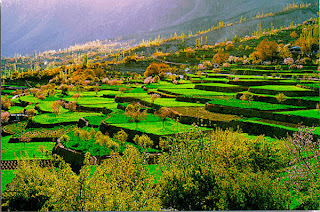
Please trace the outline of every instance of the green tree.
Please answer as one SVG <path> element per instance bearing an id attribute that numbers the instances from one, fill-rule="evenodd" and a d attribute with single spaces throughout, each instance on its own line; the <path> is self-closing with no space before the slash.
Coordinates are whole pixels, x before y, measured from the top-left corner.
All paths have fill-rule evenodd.
<path id="1" fill-rule="evenodd" d="M 279 103 L 281 103 L 287 100 L 287 96 L 282 93 L 279 93 L 279 94 L 275 96 L 275 97 Z"/>
<path id="2" fill-rule="evenodd" d="M 271 144 L 262 136 L 255 139 L 250 139 L 240 132 L 235 132 L 228 130 L 224 131 L 217 129 L 213 132 L 207 135 L 195 128 L 189 132 L 184 134 L 180 134 L 178 139 L 173 139 L 170 152 L 164 153 L 159 159 L 162 172 L 161 177 L 161 198 L 165 208 L 171 207 L 178 210 L 246 210 L 287 209 L 289 204 L 289 193 L 287 188 L 277 180 L 278 174 L 283 172 L 283 168 L 287 165 L 288 160 L 284 156 L 285 148 L 278 143 Z"/>
<path id="3" fill-rule="evenodd" d="M 6 209 L 22 211 L 33 211 L 37 210 L 46 211 L 112 211 L 116 210 L 123 211 L 149 211 L 160 210 L 160 200 L 158 196 L 159 185 L 154 184 L 154 179 L 149 173 L 146 161 L 135 147 L 129 146 L 124 152 L 122 157 L 118 153 L 113 153 L 111 158 L 96 166 L 93 175 L 89 163 L 90 154 L 86 153 L 84 164 L 78 175 L 72 171 L 70 165 L 66 163 L 59 157 L 55 155 L 52 165 L 45 168 L 41 168 L 39 162 L 25 159 L 21 160 L 19 167 L 16 172 L 16 176 L 8 186 L 8 191 L 2 195 L 2 207 Z"/>

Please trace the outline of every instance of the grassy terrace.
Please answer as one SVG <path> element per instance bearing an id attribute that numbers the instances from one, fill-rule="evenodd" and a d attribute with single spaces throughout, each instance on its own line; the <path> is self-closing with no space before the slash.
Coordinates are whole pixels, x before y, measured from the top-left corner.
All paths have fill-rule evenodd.
<path id="1" fill-rule="evenodd" d="M 1 193 L 3 193 L 6 189 L 6 185 L 12 181 L 15 176 L 15 170 L 1 170 Z"/>
<path id="2" fill-rule="evenodd" d="M 262 89 L 267 90 L 280 91 L 278 92 L 285 91 L 312 91 L 309 89 L 301 88 L 296 86 L 284 85 L 266 85 L 262 86 L 253 86 L 250 88 L 255 89 Z"/>
<path id="3" fill-rule="evenodd" d="M 226 84 L 222 83 L 206 83 L 204 84 L 198 84 L 201 85 L 208 86 L 223 87 L 239 87 L 239 85 Z"/>
<path id="4" fill-rule="evenodd" d="M 168 98 L 161 98 L 157 100 L 156 99 L 155 104 L 163 107 L 178 107 L 182 106 L 189 107 L 200 106 L 204 106 L 204 104 L 198 103 L 182 102 L 174 100 L 176 99 Z M 149 99 L 144 99 L 145 101 L 150 102 L 152 101 Z"/>
<path id="5" fill-rule="evenodd" d="M 104 121 L 104 122 L 115 126 L 132 130 L 134 130 L 146 133 L 150 133 L 158 135 L 165 135 L 177 133 L 186 131 L 190 129 L 190 125 L 185 125 L 167 118 L 164 123 L 164 127 L 163 128 L 163 123 L 161 119 L 158 117 L 152 114 L 147 114 L 147 118 L 138 123 L 130 122 L 128 117 L 125 116 L 123 111 L 119 110 L 116 112 L 111 114 L 111 116 Z M 205 130 L 208 128 L 203 128 L 201 129 Z"/>
<path id="6" fill-rule="evenodd" d="M 42 111 L 49 112 L 53 112 L 53 110 L 52 110 L 51 106 L 53 102 L 54 101 L 41 101 L 38 105 L 39 109 Z M 60 112 L 63 113 L 70 111 L 66 109 L 64 109 L 66 108 L 61 108 Z"/>
<path id="7" fill-rule="evenodd" d="M 229 96 L 236 95 L 236 93 L 227 93 L 219 92 L 209 91 L 194 89 L 177 89 L 174 88 L 170 89 L 162 89 L 165 91 L 171 92 L 175 94 L 189 96 Z"/>
<path id="8" fill-rule="evenodd" d="M 1 155 L 1 160 L 15 160 L 17 155 L 17 157 L 20 157 L 20 153 L 25 154 L 25 152 L 31 157 L 35 156 L 35 158 L 40 159 L 46 159 L 49 157 L 39 152 L 41 151 L 37 151 L 41 145 L 45 147 L 46 149 L 50 151 L 54 147 L 55 143 L 56 142 L 40 142 L 20 143 L 9 143 L 9 141 L 12 136 L 6 136 L 1 138 L 1 150 L 2 148 Z"/>
<path id="9" fill-rule="evenodd" d="M 31 95 L 23 95 L 25 96 L 21 96 L 20 99 L 22 101 L 34 103 L 38 103 L 42 100 L 35 98 L 37 97 L 35 97 Z"/>
<path id="10" fill-rule="evenodd" d="M 221 99 L 215 99 L 207 103 L 211 104 L 220 105 L 234 107 L 241 108 L 254 109 L 267 111 L 272 110 L 277 110 L 295 108 L 303 108 L 301 107 L 293 106 L 289 105 L 273 104 L 269 103 L 254 101 L 244 101 L 237 99 L 231 99 L 227 100 Z"/>
<path id="11" fill-rule="evenodd" d="M 35 116 L 32 120 L 37 123 L 44 124 L 55 124 L 65 122 L 77 122 L 81 117 L 96 116 L 101 114 L 99 113 L 94 113 L 76 112 L 65 112 L 67 113 L 62 113 L 56 116 L 52 113 L 43 114 Z"/>
<path id="12" fill-rule="evenodd" d="M 285 114 L 298 116 L 312 118 L 318 118 L 320 121 L 320 113 L 319 109 L 316 109 L 312 110 L 304 110 L 290 111 L 274 112 L 280 114 Z"/>
<path id="13" fill-rule="evenodd" d="M 75 98 L 69 97 L 64 97 L 63 99 L 67 101 L 76 101 L 77 103 L 77 104 L 81 105 L 86 104 L 86 105 L 90 104 L 94 105 L 95 104 L 101 104 L 114 103 L 114 100 L 112 99 L 98 97 L 84 96 L 82 97 L 81 97 L 77 100 L 73 99 Z"/>
<path id="14" fill-rule="evenodd" d="M 193 89 L 195 85 L 193 84 L 180 84 L 176 85 L 170 82 L 171 83 L 167 82 L 160 82 L 162 83 L 158 83 L 146 85 L 147 88 L 157 88 L 161 89 L 168 88 L 178 88 Z"/>

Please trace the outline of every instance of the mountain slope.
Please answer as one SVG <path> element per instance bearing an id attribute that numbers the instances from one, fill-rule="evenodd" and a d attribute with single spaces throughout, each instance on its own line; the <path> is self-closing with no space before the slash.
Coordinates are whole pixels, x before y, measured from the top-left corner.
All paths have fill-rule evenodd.
<path id="1" fill-rule="evenodd" d="M 160 0 L 119 0 L 115 1 L 111 0 L 52 0 L 48 1 L 38 0 L 30 0 L 26 1 L 18 0 L 14 1 L 8 0 L 3 0 L 2 4 L 1 25 L 1 39 L 2 54 L 5 56 L 13 56 L 14 53 L 29 54 L 35 50 L 40 51 L 51 49 L 65 48 L 76 43 L 82 43 L 98 39 L 102 40 L 115 38 L 121 36 L 125 38 L 134 38 L 132 37 L 149 38 L 145 36 L 160 34 L 169 34 L 189 30 L 199 30 L 217 23 L 220 19 L 226 22 L 239 19 L 241 15 L 249 17 L 253 16 L 258 12 L 268 12 L 281 10 L 287 3 L 291 3 L 291 0 L 272 0 L 268 1 L 260 0 Z M 317 1 L 309 0 L 313 3 Z"/>

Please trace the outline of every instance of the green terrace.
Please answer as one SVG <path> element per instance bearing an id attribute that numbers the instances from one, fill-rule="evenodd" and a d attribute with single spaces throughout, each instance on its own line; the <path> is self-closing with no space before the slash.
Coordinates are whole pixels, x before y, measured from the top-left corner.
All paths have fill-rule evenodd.
<path id="1" fill-rule="evenodd" d="M 32 120 L 36 123 L 43 124 L 54 124 L 63 123 L 74 122 L 78 122 L 79 118 L 83 117 L 94 116 L 100 115 L 100 113 L 94 113 L 76 112 L 64 112 L 66 113 L 62 113 L 56 116 L 55 114 L 51 113 L 47 113 L 35 116 Z"/>
<path id="2" fill-rule="evenodd" d="M 171 89 L 163 89 L 161 90 L 166 91 L 176 95 L 193 96 L 204 96 L 208 97 L 215 96 L 232 96 L 237 94 L 235 93 L 228 93 L 218 92 L 202 90 L 194 89 L 179 89 L 173 88 Z"/>
<path id="3" fill-rule="evenodd" d="M 161 118 L 152 114 L 147 114 L 147 116 L 145 120 L 141 120 L 141 121 L 137 123 L 130 121 L 130 118 L 126 117 L 124 113 L 124 112 L 119 110 L 119 111 L 110 114 L 110 117 L 104 120 L 105 123 L 111 125 L 121 128 L 137 131 L 144 133 L 149 133 L 157 135 L 168 135 L 183 132 L 190 130 L 190 125 L 181 124 L 181 123 L 168 118 L 163 122 Z M 209 130 L 206 128 L 201 128 L 204 130 Z"/>
<path id="4" fill-rule="evenodd" d="M 293 106 L 289 105 L 277 104 L 273 104 L 264 102 L 252 101 L 245 101 L 238 99 L 227 99 L 229 100 L 221 99 L 214 99 L 214 100 L 207 102 L 210 104 L 226 106 L 233 107 L 241 108 L 252 109 L 267 111 L 282 110 L 294 108 L 295 109 L 302 108 L 304 107 Z"/>
<path id="5" fill-rule="evenodd" d="M 302 110 L 290 111 L 286 111 L 276 112 L 274 113 L 281 114 L 285 114 L 297 116 L 312 118 L 315 118 L 320 120 L 320 113 L 319 109 L 315 109 L 311 110 Z"/>
<path id="6" fill-rule="evenodd" d="M 9 143 L 10 140 L 12 136 L 3 136 L 1 139 L 1 150 L 2 148 L 1 155 L 1 160 L 16 160 L 16 157 L 20 158 L 20 155 L 23 154 L 27 153 L 30 157 L 34 157 L 33 156 L 37 159 L 46 159 L 50 157 L 44 154 L 44 153 L 40 151 L 41 146 L 47 150 L 50 151 L 52 150 L 55 144 L 55 142 L 39 142 L 19 143 Z"/>

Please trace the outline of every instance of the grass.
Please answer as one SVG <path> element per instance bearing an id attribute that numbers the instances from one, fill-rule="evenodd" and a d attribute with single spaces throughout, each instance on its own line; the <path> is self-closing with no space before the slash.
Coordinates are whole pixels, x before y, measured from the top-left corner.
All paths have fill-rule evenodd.
<path id="1" fill-rule="evenodd" d="M 221 99 L 215 99 L 207 103 L 213 104 L 227 106 L 241 108 L 251 109 L 266 110 L 264 111 L 273 110 L 287 109 L 294 108 L 300 108 L 302 107 L 292 106 L 290 105 L 274 104 L 264 102 L 252 101 L 244 101 L 237 99 L 231 99 L 227 100 Z"/>
<path id="2" fill-rule="evenodd" d="M 175 94 L 178 94 L 186 96 L 222 96 L 229 95 L 227 96 L 236 95 L 236 93 L 230 93 L 218 92 L 202 90 L 194 89 L 179 89 L 174 88 L 170 89 L 163 89 L 163 90 L 171 92 Z"/>
<path id="3" fill-rule="evenodd" d="M 320 113 L 319 109 L 314 109 L 312 110 L 305 110 L 289 111 L 277 112 L 275 113 L 281 114 L 285 114 L 298 116 L 311 118 L 315 118 L 320 119 Z"/>
<path id="4" fill-rule="evenodd" d="M 102 108 L 113 109 L 117 108 L 118 103 L 114 102 L 113 103 L 99 104 L 82 104 L 80 105 L 86 107 L 91 108 Z"/>
<path id="5" fill-rule="evenodd" d="M 24 108 L 20 106 L 11 106 L 9 110 L 10 113 L 12 114 L 19 113 L 23 113 Z"/>
<path id="6" fill-rule="evenodd" d="M 38 151 L 40 145 L 43 145 L 48 151 L 52 150 L 55 144 L 55 142 L 40 142 L 20 143 L 9 143 L 11 136 L 6 136 L 1 138 L 1 160 L 14 160 L 16 159 L 15 154 L 18 158 L 19 157 L 21 153 L 25 154 L 25 152 L 31 157 L 35 156 L 36 159 L 48 159 L 48 157 L 42 154 Z"/>
<path id="7" fill-rule="evenodd" d="M 266 85 L 262 86 L 253 86 L 250 88 L 261 89 L 277 91 L 310 91 L 312 90 L 301 88 L 296 86 L 290 85 Z"/>
<path id="8" fill-rule="evenodd" d="M 14 179 L 15 175 L 15 170 L 1 170 L 1 192 L 2 194 L 5 190 L 6 192 L 6 185 L 10 183 Z"/>
<path id="9" fill-rule="evenodd" d="M 223 87 L 239 87 L 239 85 L 228 84 L 220 83 L 204 83 L 206 84 L 201 84 L 199 85 L 208 86 Z"/>
<path id="10" fill-rule="evenodd" d="M 164 123 L 164 128 L 162 121 L 156 122 L 150 122 L 132 123 L 132 122 L 116 124 L 112 124 L 112 125 L 123 128 L 139 131 L 145 133 L 149 133 L 162 136 L 179 133 L 189 131 L 190 129 L 190 125 L 181 124 L 180 122 L 176 122 L 170 119 L 167 119 Z M 207 128 L 201 127 L 202 130 L 207 130 Z"/>
<path id="11" fill-rule="evenodd" d="M 108 117 L 105 115 L 100 115 L 98 116 L 91 116 L 84 118 L 90 123 L 88 124 L 95 125 L 100 125 L 101 121 L 102 121 Z"/>
<path id="12" fill-rule="evenodd" d="M 53 108 L 52 110 L 51 106 L 53 102 L 54 101 L 41 101 L 38 105 L 38 106 L 41 111 L 49 112 L 53 112 Z M 66 108 L 61 107 L 60 113 L 64 113 L 70 111 L 66 109 L 64 109 Z"/>
<path id="13" fill-rule="evenodd" d="M 85 104 L 86 105 L 93 104 L 91 105 L 100 104 L 113 103 L 114 101 L 113 99 L 103 98 L 99 97 L 83 96 L 81 97 L 76 101 L 74 98 L 70 97 L 64 97 L 63 99 L 67 101 L 72 101 L 77 102 L 77 104 L 81 105 Z"/>
<path id="14" fill-rule="evenodd" d="M 29 95 L 23 95 L 25 96 L 21 96 L 20 99 L 21 101 L 33 103 L 39 103 L 41 100 L 34 97 L 35 96 Z"/>
<path id="15" fill-rule="evenodd" d="M 119 124 L 124 123 L 128 123 L 130 122 L 130 118 L 126 116 L 125 117 L 124 111 L 120 110 L 118 110 L 113 113 L 110 114 L 110 117 L 105 120 L 106 123 Z M 162 120 L 159 117 L 152 114 L 147 114 L 147 118 L 146 119 L 141 121 L 142 122 L 158 122 Z"/>
<path id="16" fill-rule="evenodd" d="M 100 113 L 94 113 L 76 112 L 65 112 L 67 113 L 62 113 L 56 116 L 52 113 L 43 114 L 33 117 L 33 121 L 42 124 L 55 124 L 63 122 L 76 122 L 82 117 L 96 116 L 102 114 Z"/>
<path id="17" fill-rule="evenodd" d="M 204 104 L 198 103 L 184 102 L 176 101 L 175 99 L 169 98 L 161 98 L 157 100 L 156 99 L 155 104 L 164 107 L 179 107 L 183 106 L 188 107 L 195 107 L 204 106 Z M 151 102 L 151 100 L 149 99 L 143 99 L 146 101 Z"/>

